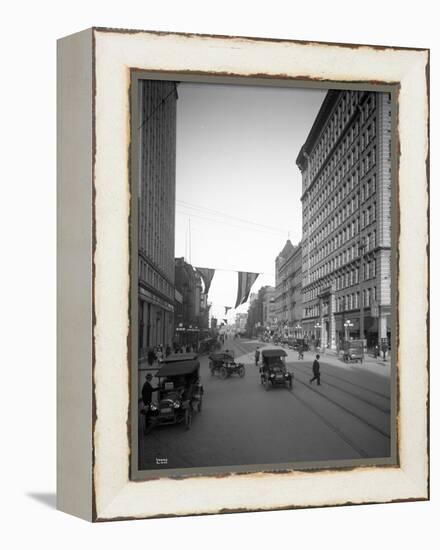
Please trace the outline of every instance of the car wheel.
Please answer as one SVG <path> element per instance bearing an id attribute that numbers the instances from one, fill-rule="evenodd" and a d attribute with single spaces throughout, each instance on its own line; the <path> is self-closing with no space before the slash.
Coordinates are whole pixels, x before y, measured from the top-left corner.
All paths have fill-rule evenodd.
<path id="1" fill-rule="evenodd" d="M 188 407 L 185 412 L 185 429 L 188 430 L 190 429 L 192 421 L 192 412 Z"/>
<path id="2" fill-rule="evenodd" d="M 226 379 L 228 375 L 227 370 L 225 367 L 221 367 L 220 372 L 220 376 L 222 380 Z"/>
<path id="3" fill-rule="evenodd" d="M 239 369 L 238 373 L 240 377 L 244 377 L 245 375 L 245 370 L 244 366 L 241 366 Z"/>

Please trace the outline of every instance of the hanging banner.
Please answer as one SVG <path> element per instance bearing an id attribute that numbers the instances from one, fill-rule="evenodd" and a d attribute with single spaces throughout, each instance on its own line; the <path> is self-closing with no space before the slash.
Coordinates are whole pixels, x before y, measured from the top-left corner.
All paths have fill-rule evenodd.
<path id="1" fill-rule="evenodd" d="M 224 306 L 225 311 L 225 315 L 227 315 L 229 310 L 233 308 L 230 306 Z"/>
<path id="2" fill-rule="evenodd" d="M 228 324 L 228 320 L 227 319 L 223 319 L 224 323 L 227 324 Z"/>
<path id="3" fill-rule="evenodd" d="M 215 273 L 215 269 L 207 268 L 198 267 L 194 268 L 196 269 L 202 278 L 205 286 L 204 294 L 208 294 L 213 277 Z"/>
<path id="4" fill-rule="evenodd" d="M 238 272 L 238 285 L 237 298 L 236 302 L 235 307 L 236 308 L 247 301 L 251 288 L 254 283 L 258 277 L 259 273 L 242 272 Z"/>

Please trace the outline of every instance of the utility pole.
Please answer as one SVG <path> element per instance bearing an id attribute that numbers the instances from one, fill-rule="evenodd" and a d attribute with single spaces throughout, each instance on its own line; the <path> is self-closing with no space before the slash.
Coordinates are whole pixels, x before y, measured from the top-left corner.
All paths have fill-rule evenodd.
<path id="1" fill-rule="evenodd" d="M 191 219 L 189 216 L 189 262 L 192 266 L 191 261 Z"/>
<path id="2" fill-rule="evenodd" d="M 360 316 L 359 321 L 360 325 L 360 339 L 364 341 L 364 305 L 363 286 L 364 276 L 363 278 L 364 266 L 364 259 L 365 241 L 365 237 L 361 237 L 359 245 L 360 261 L 359 286 L 359 306 Z"/>

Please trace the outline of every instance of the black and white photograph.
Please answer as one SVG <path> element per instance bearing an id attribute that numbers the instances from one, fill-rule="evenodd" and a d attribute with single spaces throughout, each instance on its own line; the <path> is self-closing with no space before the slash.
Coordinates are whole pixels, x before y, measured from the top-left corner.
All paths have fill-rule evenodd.
<path id="1" fill-rule="evenodd" d="M 138 472 L 208 471 L 326 467 L 396 463 L 395 341 L 396 329 L 393 312 L 395 297 L 395 228 L 393 214 L 395 168 L 394 101 L 392 93 L 353 85 L 339 88 L 249 85 L 150 79 L 140 76 L 135 82 L 132 128 L 132 188 L 137 204 L 134 269 L 132 301 L 136 302 L 135 339 L 137 361 L 131 374 L 136 378 L 133 413 L 137 428 Z"/>

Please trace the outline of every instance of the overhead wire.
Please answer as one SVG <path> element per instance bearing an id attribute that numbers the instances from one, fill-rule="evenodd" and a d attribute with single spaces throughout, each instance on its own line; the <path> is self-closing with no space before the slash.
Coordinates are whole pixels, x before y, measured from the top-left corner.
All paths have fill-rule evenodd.
<path id="1" fill-rule="evenodd" d="M 289 231 L 283 229 L 263 224 L 250 220 L 231 215 L 214 209 L 195 204 L 180 200 L 176 200 L 176 203 L 181 205 L 182 207 L 194 210 L 197 210 L 218 216 L 228 219 L 234 220 L 239 222 L 260 227 L 264 229 L 268 229 L 272 232 L 275 232 L 281 234 L 285 234 Z"/>

